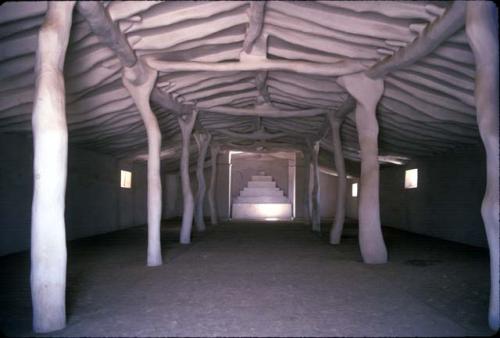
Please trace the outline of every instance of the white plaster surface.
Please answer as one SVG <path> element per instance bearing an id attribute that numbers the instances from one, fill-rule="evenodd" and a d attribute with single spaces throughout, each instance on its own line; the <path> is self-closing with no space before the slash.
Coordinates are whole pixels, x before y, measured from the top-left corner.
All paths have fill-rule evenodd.
<path id="1" fill-rule="evenodd" d="M 451 154 L 413 160 L 406 166 L 382 166 L 381 171 L 380 193 L 381 203 L 381 218 L 384 225 L 398 228 L 404 230 L 480 247 L 487 247 L 486 237 L 479 210 L 481 203 L 481 198 L 484 193 L 485 175 L 485 162 L 481 155 L 482 149 L 470 149 L 459 154 Z M 417 189 L 404 189 L 404 177 L 406 168 L 419 168 L 419 182 Z"/>
<path id="2" fill-rule="evenodd" d="M 251 181 L 248 182 L 246 187 L 241 190 L 240 195 L 235 198 L 232 207 L 232 219 L 249 219 L 272 220 L 290 220 L 292 217 L 292 204 L 283 194 L 280 188 L 276 187 L 276 183 L 271 175 L 265 175 L 265 172 L 259 171 L 255 175 L 251 175 Z"/>
<path id="3" fill-rule="evenodd" d="M 144 163 L 130 163 L 120 162 L 111 156 L 98 153 L 70 145 L 68 151 L 68 169 L 65 216 L 66 220 L 66 238 L 70 240 L 110 232 L 129 227 L 146 223 L 146 169 Z M 32 172 L 32 139 L 19 135 L 0 134 L 0 144 L 13 146 L 9 147 L 0 146 L 0 155 L 3 159 L 0 166 L 0 195 L 10 197 L 0 199 L 0 213 L 1 217 L 0 228 L 0 256 L 29 249 L 30 239 L 30 215 L 27 211 L 31 207 L 33 185 Z M 121 169 L 132 171 L 132 189 L 123 189 L 119 187 Z"/>
<path id="4" fill-rule="evenodd" d="M 270 155 L 263 154 L 245 155 L 236 154 L 232 156 L 231 195 L 234 200 L 246 186 L 249 181 L 251 181 L 251 177 L 262 171 L 273 178 L 276 183 L 276 187 L 283 191 L 283 195 L 288 197 L 288 160 L 274 157 Z M 248 193 L 242 194 L 250 196 L 252 193 L 257 194 L 260 192 L 258 192 L 248 190 Z"/>
<path id="5" fill-rule="evenodd" d="M 277 220 L 290 220 L 292 215 L 291 203 L 233 203 L 232 208 L 232 219 L 247 219 L 266 220 L 270 221 Z"/>
<path id="6" fill-rule="evenodd" d="M 62 329 L 66 324 L 66 278 L 67 256 L 65 220 L 64 214 L 67 171 L 68 141 L 68 128 L 66 122 L 66 96 L 63 70 L 72 22 L 72 13 L 75 2 L 55 2 L 49 4 L 46 15 L 38 35 L 35 70 L 36 78 L 32 121 L 34 154 L 33 165 L 33 200 L 31 212 L 31 249 L 30 280 L 33 315 L 33 330 L 38 333 L 44 333 Z"/>

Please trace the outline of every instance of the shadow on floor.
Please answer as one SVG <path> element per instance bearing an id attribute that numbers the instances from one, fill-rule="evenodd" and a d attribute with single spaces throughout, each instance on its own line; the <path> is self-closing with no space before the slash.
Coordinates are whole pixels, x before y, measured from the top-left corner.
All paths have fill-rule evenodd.
<path id="1" fill-rule="evenodd" d="M 68 242 L 67 328 L 46 336 L 461 336 L 492 334 L 487 325 L 489 281 L 488 254 L 486 250 L 387 228 L 383 230 L 391 262 L 381 265 L 367 265 L 362 263 L 357 242 L 356 222 L 347 222 L 341 245 L 332 246 L 328 242 L 328 224 L 322 224 L 323 233 L 312 233 L 309 226 L 301 222 L 229 222 L 211 227 L 204 233 L 194 233 L 192 245 L 178 245 L 180 220 L 171 220 L 162 224 L 162 246 L 164 265 L 153 268 L 145 268 L 147 229 L 143 226 Z M 29 284 L 29 254 L 26 252 L 0 257 L 0 291 L 0 329 L 9 336 L 31 336 L 31 310 Z"/>

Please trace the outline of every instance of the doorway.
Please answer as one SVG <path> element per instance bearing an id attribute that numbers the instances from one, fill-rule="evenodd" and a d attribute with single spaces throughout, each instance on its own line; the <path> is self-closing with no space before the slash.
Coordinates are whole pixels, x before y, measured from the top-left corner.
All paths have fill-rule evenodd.
<path id="1" fill-rule="evenodd" d="M 231 218 L 271 221 L 284 219 L 289 220 L 295 218 L 296 200 L 295 196 L 296 174 L 296 152 L 285 152 L 261 153 L 231 151 L 229 156 L 230 170 L 229 195 L 231 211 Z"/>

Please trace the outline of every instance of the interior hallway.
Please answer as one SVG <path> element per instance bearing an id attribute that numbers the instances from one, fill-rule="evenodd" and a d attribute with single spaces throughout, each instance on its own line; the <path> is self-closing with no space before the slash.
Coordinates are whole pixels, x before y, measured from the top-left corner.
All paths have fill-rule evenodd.
<path id="1" fill-rule="evenodd" d="M 329 245 L 325 232 L 320 238 L 303 223 L 227 223 L 209 228 L 205 234 L 195 233 L 193 243 L 188 246 L 178 244 L 178 221 L 162 226 L 162 240 L 165 265 L 147 269 L 145 262 L 147 232 L 144 226 L 70 242 L 68 248 L 67 328 L 44 336 L 451 336 L 490 335 L 487 320 L 489 282 L 488 250 L 386 228 L 384 234 L 390 255 L 388 264 L 370 265 L 362 263 L 358 247 L 355 223 L 347 225 L 341 246 Z M 0 327 L 5 335 L 35 335 L 31 330 L 31 308 L 29 282 L 29 254 L 26 252 L 0 257 Z M 325 231 L 330 224 L 322 224 Z"/>

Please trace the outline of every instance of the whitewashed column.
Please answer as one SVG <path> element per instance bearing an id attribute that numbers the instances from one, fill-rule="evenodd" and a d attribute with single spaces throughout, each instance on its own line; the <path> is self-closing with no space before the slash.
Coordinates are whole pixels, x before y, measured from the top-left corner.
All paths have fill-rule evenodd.
<path id="1" fill-rule="evenodd" d="M 65 57 L 72 21 L 72 14 L 75 2 L 49 2 L 45 19 L 39 31 L 35 65 L 36 80 L 32 121 L 34 148 L 34 189 L 32 207 L 31 242 L 31 288 L 33 312 L 33 331 L 40 333 L 51 332 L 65 327 L 66 320 L 65 301 L 67 256 L 64 213 L 67 170 L 67 157 L 68 137 L 65 106 L 65 87 L 63 71 Z"/>
<path id="2" fill-rule="evenodd" d="M 157 72 L 146 65 L 142 63 L 137 62 L 133 67 L 123 67 L 122 81 L 133 99 L 140 114 L 146 129 L 148 144 L 147 178 L 148 186 L 147 200 L 148 222 L 147 266 L 158 266 L 162 264 L 161 245 L 161 225 L 162 193 L 160 168 L 161 134 L 159 126 L 155 115 L 152 111 L 150 105 L 150 96 L 156 82 L 157 76 Z"/>
<path id="3" fill-rule="evenodd" d="M 198 188 L 196 197 L 195 212 L 195 223 L 198 231 L 202 231 L 206 230 L 206 226 L 204 220 L 204 212 L 203 212 L 205 197 L 206 187 L 204 171 L 205 161 L 208 149 L 211 139 L 211 135 L 207 133 L 195 133 L 194 137 L 198 147 L 199 152 L 198 157 L 196 173 L 197 177 L 198 184 Z"/>
<path id="4" fill-rule="evenodd" d="M 218 184 L 216 192 L 217 207 L 218 215 L 223 221 L 230 219 L 231 215 L 231 206 L 230 204 L 231 200 L 230 196 L 231 192 L 231 169 L 232 165 L 229 158 L 229 150 L 225 150 L 221 151 L 217 157 L 217 180 Z"/>
<path id="5" fill-rule="evenodd" d="M 387 252 L 381 229 L 379 201 L 379 174 L 378 151 L 378 123 L 376 117 L 376 107 L 384 89 L 383 80 L 374 80 L 368 77 L 363 73 L 357 73 L 337 78 L 337 82 L 347 90 L 356 100 L 355 116 L 361 155 L 361 169 L 359 203 L 359 238 L 361 253 L 365 263 L 375 264 L 387 262 Z"/>
<path id="6" fill-rule="evenodd" d="M 176 216 L 177 197 L 178 189 L 178 184 L 180 179 L 178 174 L 171 173 L 167 173 L 165 179 L 165 187 L 166 191 L 165 195 L 166 203 L 164 203 L 166 212 L 166 217 L 169 218 Z"/>
<path id="7" fill-rule="evenodd" d="M 302 151 L 304 160 L 304 178 L 305 182 L 304 201 L 304 218 L 307 223 L 311 222 L 312 218 L 311 213 L 312 215 L 311 188 L 311 152 L 307 149 Z"/>
<path id="8" fill-rule="evenodd" d="M 288 199 L 289 201 L 292 205 L 292 218 L 296 218 L 296 202 L 295 198 L 296 194 L 296 154 L 294 151 L 293 155 L 293 159 L 289 159 L 288 162 Z"/>
<path id="9" fill-rule="evenodd" d="M 180 244 L 189 244 L 191 241 L 191 237 L 194 208 L 194 200 L 191 187 L 189 173 L 189 152 L 191 135 L 197 115 L 197 111 L 193 110 L 191 114 L 182 116 L 178 118 L 179 125 L 181 130 L 182 142 L 182 149 L 180 163 L 181 182 L 183 198 L 183 210 L 182 223 L 180 235 Z"/>
<path id="10" fill-rule="evenodd" d="M 217 170 L 217 157 L 220 147 L 218 144 L 212 144 L 210 148 L 211 156 L 211 171 L 210 184 L 208 194 L 208 198 L 210 210 L 211 224 L 214 225 L 218 224 L 218 220 L 217 207 L 215 195 L 216 184 Z"/>
<path id="11" fill-rule="evenodd" d="M 498 33 L 498 11 L 494 2 L 486 1 L 479 1 L 475 2 L 467 2 L 466 15 L 466 34 L 474 55 L 476 67 L 475 98 L 477 113 L 477 120 L 480 134 L 486 153 L 486 189 L 481 208 L 481 212 L 486 232 L 489 247 L 490 259 L 490 274 L 491 280 L 489 310 L 489 325 L 491 329 L 496 331 L 500 330 L 499 289 L 500 280 L 499 275 L 499 86 L 498 82 L 499 72 L 498 64 L 499 60 Z"/>
<path id="12" fill-rule="evenodd" d="M 319 142 L 316 142 L 312 147 L 312 165 L 313 169 L 312 174 L 313 178 L 312 182 L 311 203 L 312 208 L 311 212 L 312 220 L 312 230 L 316 232 L 321 232 L 321 226 L 320 205 L 319 198 L 320 198 L 319 175 L 319 166 L 318 162 L 319 150 Z"/>
<path id="13" fill-rule="evenodd" d="M 338 181 L 336 193 L 336 203 L 335 216 L 330 233 L 330 244 L 340 244 L 342 234 L 345 217 L 346 207 L 347 178 L 346 176 L 345 165 L 342 148 L 340 133 L 341 120 L 329 115 L 329 121 L 331 128 L 334 151 L 334 158 L 335 166 L 338 176 Z"/>

